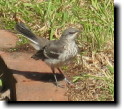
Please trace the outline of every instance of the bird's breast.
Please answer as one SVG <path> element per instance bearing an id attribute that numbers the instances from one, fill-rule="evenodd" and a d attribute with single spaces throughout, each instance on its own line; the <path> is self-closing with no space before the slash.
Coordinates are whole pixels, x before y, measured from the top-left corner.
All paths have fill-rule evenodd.
<path id="1" fill-rule="evenodd" d="M 64 46 L 64 50 L 63 53 L 61 53 L 58 59 L 46 59 L 45 61 L 48 65 L 52 66 L 50 65 L 58 67 L 63 65 L 69 61 L 70 60 L 77 55 L 78 51 L 78 48 L 76 44 L 71 42 L 72 43 L 68 43 Z"/>
<path id="2" fill-rule="evenodd" d="M 78 48 L 76 44 L 74 43 L 76 42 L 72 43 L 73 42 L 69 43 L 68 44 L 64 46 L 65 50 L 63 53 L 63 54 L 60 55 L 59 58 L 60 59 L 63 61 L 65 61 L 69 60 L 77 55 L 78 51 Z"/>

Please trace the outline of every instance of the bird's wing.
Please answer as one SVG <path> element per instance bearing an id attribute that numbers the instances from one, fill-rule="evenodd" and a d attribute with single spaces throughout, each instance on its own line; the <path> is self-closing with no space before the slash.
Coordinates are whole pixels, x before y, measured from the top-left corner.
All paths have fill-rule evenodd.
<path id="1" fill-rule="evenodd" d="M 65 44 L 62 43 L 58 40 L 54 40 L 56 41 L 52 41 L 47 45 L 46 46 L 44 49 L 44 55 L 48 58 L 58 59 L 60 55 L 64 52 L 64 48 Z"/>
<path id="2" fill-rule="evenodd" d="M 61 54 L 62 54 L 64 50 L 62 49 L 64 49 L 64 45 L 57 40 L 53 40 L 55 41 L 51 41 L 47 44 L 45 45 L 47 46 L 43 46 L 45 47 L 40 50 L 36 52 L 37 53 L 33 55 L 32 58 L 37 59 L 35 60 L 42 59 L 43 60 L 51 58 L 52 59 L 58 59 Z"/>

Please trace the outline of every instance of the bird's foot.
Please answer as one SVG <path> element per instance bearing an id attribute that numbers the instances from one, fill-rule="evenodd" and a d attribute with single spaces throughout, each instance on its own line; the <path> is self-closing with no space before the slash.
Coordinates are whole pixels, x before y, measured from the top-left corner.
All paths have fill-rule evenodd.
<path id="1" fill-rule="evenodd" d="M 65 77 L 64 79 L 66 83 L 72 87 L 75 87 L 75 85 Z"/>
<path id="2" fill-rule="evenodd" d="M 55 81 L 55 84 L 57 87 L 64 88 L 65 86 L 57 82 L 57 84 Z"/>
<path id="3" fill-rule="evenodd" d="M 54 75 L 55 80 L 55 84 L 57 87 L 64 88 L 64 85 L 62 85 L 59 83 L 58 82 L 56 75 Z"/>

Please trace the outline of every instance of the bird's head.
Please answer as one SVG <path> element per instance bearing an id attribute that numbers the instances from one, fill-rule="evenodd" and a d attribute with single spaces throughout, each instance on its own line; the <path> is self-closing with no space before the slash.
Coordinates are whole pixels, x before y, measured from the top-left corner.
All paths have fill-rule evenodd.
<path id="1" fill-rule="evenodd" d="M 73 40 L 78 36 L 76 35 L 80 32 L 79 29 L 75 28 L 69 28 L 65 30 L 62 34 L 61 38 L 64 39 L 69 40 Z"/>

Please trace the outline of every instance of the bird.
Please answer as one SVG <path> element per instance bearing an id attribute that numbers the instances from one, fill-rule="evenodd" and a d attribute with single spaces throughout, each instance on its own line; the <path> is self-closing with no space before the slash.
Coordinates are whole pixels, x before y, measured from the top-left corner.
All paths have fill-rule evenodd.
<path id="1" fill-rule="evenodd" d="M 59 86 L 55 73 L 55 68 L 57 68 L 61 74 L 62 73 L 63 73 L 60 68 L 60 67 L 64 65 L 78 54 L 78 45 L 76 44 L 76 40 L 78 33 L 79 35 L 80 30 L 76 28 L 70 27 L 64 30 L 62 34 L 58 40 L 49 40 L 45 38 L 41 37 L 37 37 L 22 21 L 18 21 L 15 26 L 16 30 L 22 34 L 28 39 L 32 42 L 29 43 L 35 48 L 37 52 L 30 58 L 32 58 L 36 60 L 40 60 L 39 59 L 43 61 L 48 65 L 50 66 L 56 82 L 56 85 Z M 71 83 L 68 79 L 64 76 L 67 83 Z"/>

